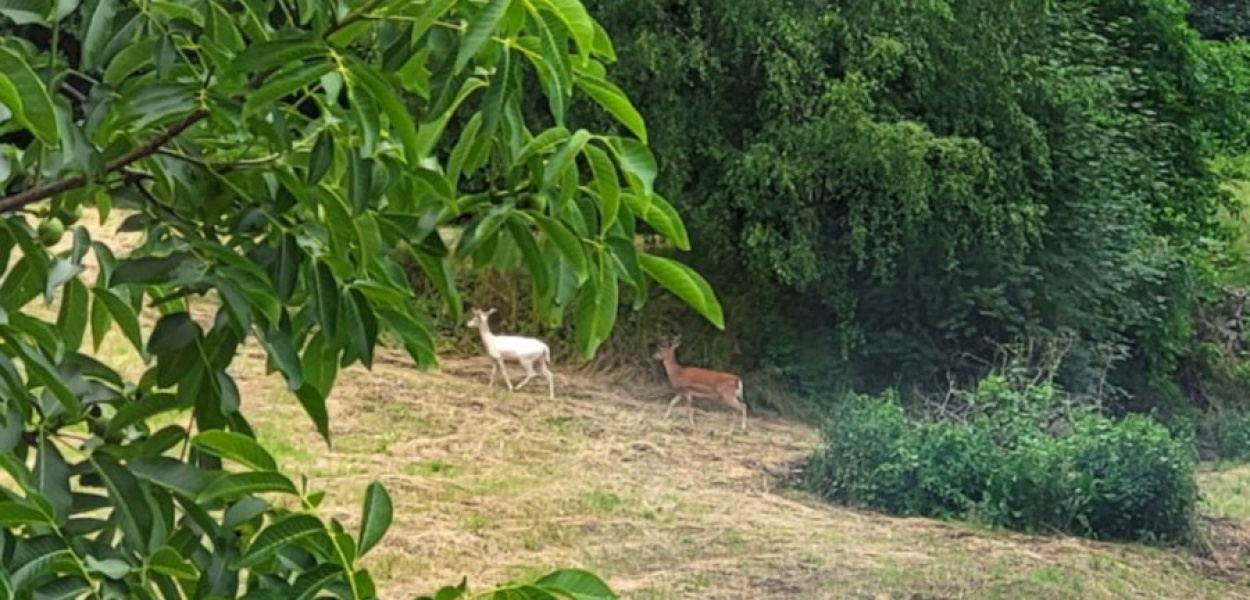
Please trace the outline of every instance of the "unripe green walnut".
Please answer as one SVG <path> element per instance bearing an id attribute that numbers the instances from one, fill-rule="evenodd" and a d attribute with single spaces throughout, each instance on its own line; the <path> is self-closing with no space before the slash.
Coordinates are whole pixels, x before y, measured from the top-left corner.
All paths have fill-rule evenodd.
<path id="1" fill-rule="evenodd" d="M 54 245 L 60 241 L 65 232 L 65 226 L 59 217 L 50 217 L 42 222 L 37 229 L 37 234 L 40 241 L 46 248 Z"/>
<path id="2" fill-rule="evenodd" d="M 76 205 L 72 209 L 59 211 L 56 216 L 68 227 L 76 224 L 83 217 L 83 209 L 81 205 Z"/>

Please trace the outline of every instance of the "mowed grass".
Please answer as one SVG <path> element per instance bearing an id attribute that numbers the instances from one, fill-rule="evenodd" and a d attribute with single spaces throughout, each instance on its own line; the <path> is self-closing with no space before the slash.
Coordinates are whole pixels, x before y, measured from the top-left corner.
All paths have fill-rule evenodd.
<path id="1" fill-rule="evenodd" d="M 1204 510 L 1211 515 L 1213 555 L 1202 559 L 1184 551 L 1014 534 L 922 519 L 902 519 L 830 506 L 779 482 L 819 444 L 812 428 L 753 415 L 748 434 L 724 435 L 733 418 L 726 412 L 698 411 L 694 430 L 680 417 L 662 419 L 668 396 L 657 380 L 614 383 L 557 364 L 557 400 L 548 400 L 539 385 L 515 394 L 485 387 L 489 364 L 478 358 L 445 360 L 439 371 L 419 373 L 403 355 L 382 351 L 374 371 L 353 368 L 341 373 L 329 405 L 333 446 L 327 446 L 279 378 L 265 373 L 263 355 L 251 343 L 232 368 L 241 389 L 244 412 L 289 475 L 327 493 L 321 512 L 356 529 L 364 487 L 373 479 L 384 483 L 394 499 L 395 523 L 387 538 L 364 559 L 387 598 L 410 598 L 467 577 L 474 589 L 563 567 L 587 567 L 601 573 L 625 599 L 1016 599 L 1250 598 L 1250 509 L 1245 492 L 1250 483 L 1250 467 L 1223 467 L 1203 472 Z M 145 367 L 120 334 L 110 332 L 94 355 L 136 379 Z M 55 309 L 31 307 L 42 318 L 55 318 Z M 166 415 L 162 420 L 182 423 L 186 415 Z"/>
<path id="2" fill-rule="evenodd" d="M 821 598 L 1249 598 L 1250 548 L 1217 548 L 1217 558 L 1201 559 L 1185 551 L 986 531 L 958 524 L 890 517 L 829 506 L 778 482 L 819 443 L 815 430 L 791 423 L 754 418 L 747 434 L 724 435 L 732 417 L 726 412 L 698 411 L 693 431 L 680 419 L 663 420 L 665 390 L 650 383 L 618 387 L 559 369 L 555 402 L 537 392 L 512 394 L 485 386 L 489 365 L 481 359 L 446 360 L 440 372 L 420 373 L 396 354 L 370 372 L 354 368 L 343 373 L 330 403 L 333 447 L 327 449 L 300 408 L 274 377 L 266 377 L 255 350 L 236 369 L 248 413 L 262 438 L 289 473 L 308 476 L 311 486 L 327 491 L 325 514 L 355 525 L 363 489 L 371 479 L 384 482 L 395 500 L 396 526 L 367 562 L 388 597 L 407 598 L 468 576 L 472 585 L 485 586 L 569 565 L 601 572 L 626 599 L 717 598 L 812 599 Z M 1215 544 L 1234 544 L 1250 525 L 1243 494 L 1249 467 L 1203 473 L 1209 511 L 1222 518 Z"/>

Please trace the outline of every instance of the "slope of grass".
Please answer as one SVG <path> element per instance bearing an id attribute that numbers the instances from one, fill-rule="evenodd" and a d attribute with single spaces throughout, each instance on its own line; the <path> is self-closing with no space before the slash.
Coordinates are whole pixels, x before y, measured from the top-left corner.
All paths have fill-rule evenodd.
<path id="1" fill-rule="evenodd" d="M 694 431 L 681 419 L 662 420 L 664 389 L 631 384 L 628 392 L 560 370 L 555 402 L 540 395 L 485 388 L 488 364 L 477 359 L 446 361 L 441 372 L 419 373 L 397 358 L 368 372 L 353 370 L 343 373 L 330 405 L 335 446 L 327 450 L 294 400 L 264 374 L 258 353 L 241 361 L 237 373 L 262 439 L 278 453 L 285 469 L 310 477 L 311 485 L 328 491 L 326 513 L 352 522 L 364 485 L 373 478 L 385 482 L 396 500 L 396 525 L 370 563 L 390 598 L 406 598 L 465 575 L 482 585 L 561 566 L 580 565 L 600 571 L 630 599 L 725 598 L 1248 598 L 1245 556 L 1219 548 L 1223 560 L 1202 560 L 1179 551 L 982 531 L 966 526 L 919 519 L 899 519 L 826 506 L 778 482 L 817 445 L 817 433 L 804 426 L 755 418 L 748 434 L 724 435 L 732 420 L 728 413 L 698 411 Z M 1221 498 L 1225 520 L 1214 544 L 1227 545 L 1248 523 L 1235 486 L 1249 470 L 1204 474 L 1212 498 Z"/>
<path id="2" fill-rule="evenodd" d="M 539 386 L 518 394 L 485 387 L 489 366 L 482 358 L 447 360 L 438 372 L 418 373 L 405 357 L 383 351 L 373 373 L 354 368 L 341 374 L 330 403 L 334 447 L 328 448 L 276 376 L 265 375 L 263 357 L 253 343 L 234 366 L 248 416 L 289 475 L 307 475 L 310 487 L 327 491 L 323 512 L 354 526 L 365 484 L 374 479 L 384 482 L 394 498 L 396 525 L 367 560 L 386 598 L 410 598 L 466 576 L 479 587 L 557 567 L 584 566 L 602 573 L 627 600 L 705 599 L 952 598 L 1005 599 L 1250 598 L 1250 503 L 1250 467 L 1224 467 L 1203 472 L 1201 482 L 1211 522 L 1213 556 L 1202 559 L 1182 551 L 1003 533 L 921 519 L 900 519 L 829 506 L 780 484 L 819 442 L 817 432 L 805 426 L 753 416 L 748 434 L 724 435 L 734 419 L 727 413 L 698 411 L 693 431 L 682 418 L 662 419 L 668 395 L 660 385 L 632 380 L 618 384 L 576 374 L 571 366 L 557 365 L 557 400 L 548 401 Z M 135 379 L 144 367 L 120 335 L 111 332 L 96 355 Z M 51 309 L 31 306 L 41 317 L 52 318 Z M 113 247 L 134 241 L 109 238 Z"/>

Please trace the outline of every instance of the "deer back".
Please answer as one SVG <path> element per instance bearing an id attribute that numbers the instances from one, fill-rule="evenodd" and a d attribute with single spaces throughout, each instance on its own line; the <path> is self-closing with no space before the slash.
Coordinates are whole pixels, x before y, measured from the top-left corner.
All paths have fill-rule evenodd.
<path id="1" fill-rule="evenodd" d="M 733 374 L 696 367 L 684 367 L 677 364 L 676 368 L 667 370 L 671 386 L 678 391 L 695 393 L 699 395 L 707 395 L 732 396 L 739 384 L 739 378 Z"/>

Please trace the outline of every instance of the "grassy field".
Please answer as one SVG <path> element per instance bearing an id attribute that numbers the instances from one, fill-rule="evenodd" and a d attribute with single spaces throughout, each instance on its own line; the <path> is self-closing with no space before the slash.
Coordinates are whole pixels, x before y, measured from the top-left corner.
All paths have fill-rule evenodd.
<path id="1" fill-rule="evenodd" d="M 467 575 L 477 584 L 499 582 L 541 569 L 579 564 L 602 572 L 627 599 L 686 598 L 1250 598 L 1245 534 L 1250 527 L 1250 467 L 1205 471 L 1202 481 L 1214 521 L 1215 556 L 1204 560 L 1179 551 L 1000 533 L 920 519 L 899 519 L 827 506 L 780 483 L 817 442 L 815 431 L 796 424 L 755 419 L 748 434 L 723 435 L 732 420 L 728 413 L 700 411 L 693 431 L 679 418 L 663 421 L 663 388 L 632 383 L 627 394 L 621 386 L 561 372 L 557 399 L 485 387 L 488 363 L 476 359 L 447 361 L 438 373 L 419 373 L 399 361 L 343 374 L 331 405 L 335 447 L 326 450 L 293 399 L 264 372 L 256 354 L 240 362 L 237 373 L 260 434 L 290 472 L 307 475 L 314 486 L 328 491 L 327 513 L 352 522 L 365 483 L 382 480 L 394 494 L 398 521 L 370 564 L 390 597 L 405 598 Z"/>
<path id="2" fill-rule="evenodd" d="M 662 419 L 668 397 L 658 378 L 615 381 L 557 365 L 557 400 L 548 400 L 541 385 L 515 394 L 485 387 L 490 366 L 481 358 L 447 358 L 437 372 L 419 373 L 405 356 L 383 351 L 372 373 L 356 368 L 342 373 L 329 405 L 334 445 L 328 449 L 278 377 L 266 375 L 259 349 L 253 343 L 234 366 L 247 415 L 290 476 L 307 475 L 310 487 L 328 492 L 322 512 L 354 526 L 365 484 L 374 479 L 384 482 L 394 498 L 396 521 L 391 533 L 367 560 L 386 598 L 409 598 L 468 576 L 472 586 L 481 587 L 553 568 L 579 566 L 598 570 L 626 599 L 815 599 L 1082 598 L 1250 598 L 1250 466 L 1205 468 L 1201 480 L 1212 533 L 1210 556 L 1199 557 L 1189 552 L 990 531 L 961 524 L 889 517 L 830 506 L 785 486 L 785 480 L 819 441 L 813 428 L 754 414 L 747 434 L 724 435 L 733 419 L 727 412 L 698 411 L 694 430 L 682 418 Z M 143 367 L 114 332 L 99 351 L 100 357 L 136 377 Z"/>

